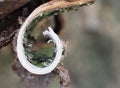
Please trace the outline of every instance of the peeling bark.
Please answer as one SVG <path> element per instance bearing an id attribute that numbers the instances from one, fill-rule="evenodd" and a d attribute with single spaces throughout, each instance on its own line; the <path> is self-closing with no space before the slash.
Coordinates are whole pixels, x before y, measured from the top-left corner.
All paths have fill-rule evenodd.
<path id="1" fill-rule="evenodd" d="M 1 48 L 7 45 L 12 41 L 14 36 L 17 32 L 17 29 L 19 29 L 20 25 L 18 22 L 18 19 L 21 15 L 24 18 L 26 18 L 31 12 L 34 9 L 39 5 L 48 1 L 51 1 L 49 0 L 15 0 L 11 1 L 7 0 L 3 3 L 0 3 L 0 35 L 0 48 Z M 23 68 L 17 58 L 17 56 L 15 60 L 15 61 L 12 66 L 13 69 L 16 73 L 21 79 L 23 84 L 23 88 L 47 88 L 48 84 L 52 82 L 52 81 L 57 75 L 60 79 L 61 88 L 70 88 L 71 81 L 67 70 L 62 66 L 57 67 L 54 71 L 48 74 L 44 75 L 35 75 L 30 73 Z M 55 16 L 55 21 L 57 24 L 55 27 L 55 30 L 57 34 L 59 34 L 63 28 L 65 26 L 63 25 L 64 21 L 61 15 L 57 16 Z M 66 3 L 68 6 L 70 2 L 72 5 L 72 2 L 77 1 L 77 0 L 65 0 L 65 3 L 61 2 L 63 4 L 60 6 L 64 5 L 65 7 Z M 80 1 L 88 3 L 87 2 L 91 1 L 93 2 L 95 0 L 82 0 Z M 63 1 L 61 0 L 52 0 L 55 1 Z M 61 22 L 63 22 L 62 25 Z M 59 22 L 60 25 L 58 25 Z M 58 4 L 60 7 L 59 3 Z M 81 0 L 78 0 L 79 1 Z"/>

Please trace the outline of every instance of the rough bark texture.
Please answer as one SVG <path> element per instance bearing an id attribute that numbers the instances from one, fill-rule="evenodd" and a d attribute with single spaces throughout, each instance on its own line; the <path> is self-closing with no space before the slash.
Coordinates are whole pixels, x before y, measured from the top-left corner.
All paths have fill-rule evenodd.
<path id="1" fill-rule="evenodd" d="M 48 0 L 6 0 L 5 2 L 1 3 L 0 4 L 0 48 L 1 48 L 9 44 L 13 38 L 13 37 L 15 34 L 17 30 L 20 26 L 20 24 L 18 22 L 18 18 L 22 16 L 24 18 L 25 18 L 38 6 L 45 2 L 50 1 Z"/>
<path id="2" fill-rule="evenodd" d="M 23 88 L 47 88 L 48 84 L 53 80 L 56 75 L 56 74 L 57 73 L 53 72 L 49 74 L 43 75 L 41 75 L 37 76 L 39 75 L 34 75 L 25 70 L 17 60 L 17 58 L 12 67 L 13 69 L 18 75 L 21 79 L 23 84 Z"/>
<path id="3" fill-rule="evenodd" d="M 0 4 L 0 19 L 1 19 L 7 16 L 7 15 L 20 7 L 21 7 L 25 4 L 31 1 L 29 0 L 6 0 L 5 2 L 1 3 Z"/>
<path id="4" fill-rule="evenodd" d="M 17 31 L 18 28 L 19 30 L 20 24 L 18 22 L 18 18 L 21 17 L 24 19 L 25 18 L 30 14 L 32 10 L 36 8 L 37 6 L 42 4 L 43 3 L 50 1 L 51 0 L 6 0 L 5 2 L 1 3 L 0 4 L 0 36 L 0 48 L 1 48 L 9 44 L 13 39 L 13 38 Z M 58 67 L 52 72 L 48 74 L 44 75 L 34 75 L 25 70 L 21 65 L 18 60 L 19 59 L 15 59 L 15 61 L 12 66 L 13 69 L 18 75 L 21 79 L 23 84 L 23 88 L 47 88 L 48 84 L 54 79 L 54 77 L 58 76 L 60 79 L 60 83 L 62 88 L 70 88 L 71 81 L 67 70 L 62 66 Z M 55 30 L 57 34 L 59 34 L 63 28 L 64 21 L 61 15 L 59 15 L 55 17 L 56 27 L 55 25 Z M 71 2 L 75 0 L 73 0 L 65 0 Z M 84 1 L 86 2 L 87 0 L 81 0 L 82 2 Z M 89 2 L 90 0 L 88 0 Z M 92 0 L 90 1 L 94 1 Z M 61 25 L 58 25 L 59 24 Z"/>
<path id="5" fill-rule="evenodd" d="M 66 69 L 62 66 L 57 67 L 54 71 L 48 74 L 44 75 L 35 75 L 30 73 L 22 67 L 18 60 L 19 59 L 15 59 L 15 61 L 13 65 L 12 66 L 13 69 L 16 73 L 21 79 L 23 84 L 23 88 L 47 88 L 48 86 L 53 80 L 56 76 L 58 76 L 60 80 L 60 84 L 61 88 L 70 88 L 71 82 L 67 69 Z"/>

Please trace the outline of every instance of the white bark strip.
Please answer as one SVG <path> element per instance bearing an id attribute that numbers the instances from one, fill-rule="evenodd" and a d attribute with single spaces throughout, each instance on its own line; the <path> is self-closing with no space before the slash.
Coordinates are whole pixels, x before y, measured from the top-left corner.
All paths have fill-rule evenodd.
<path id="1" fill-rule="evenodd" d="M 60 39 L 57 34 L 55 34 L 53 30 L 49 27 L 49 29 L 43 32 L 44 37 L 45 36 L 48 36 L 52 39 L 56 46 L 56 54 L 53 61 L 49 66 L 41 68 L 32 64 L 27 60 L 27 55 L 26 57 L 23 45 L 23 41 L 24 37 L 23 37 L 25 32 L 23 32 L 25 31 L 21 29 L 18 35 L 17 44 L 17 55 L 20 62 L 25 69 L 34 74 L 45 74 L 49 73 L 56 68 L 56 67 L 60 62 L 62 55 L 63 49 L 63 45 Z"/>
<path id="2" fill-rule="evenodd" d="M 71 2 L 67 2 L 67 1 L 62 0 L 60 1 L 52 1 L 43 5 L 40 6 L 34 10 L 26 20 L 23 25 L 22 25 L 18 34 L 17 43 L 16 50 L 18 58 L 23 67 L 30 72 L 34 74 L 38 74 L 38 75 L 42 74 L 46 74 L 49 73 L 54 70 L 54 69 L 60 62 L 60 60 L 62 56 L 63 49 L 63 45 L 59 38 L 57 34 L 55 34 L 53 30 L 49 27 L 49 30 L 44 31 L 43 33 L 45 36 L 49 36 L 52 39 L 56 46 L 56 53 L 55 57 L 53 61 L 49 66 L 42 68 L 36 66 L 32 64 L 27 60 L 27 55 L 26 57 L 23 44 L 24 36 L 24 35 L 26 31 L 26 29 L 28 26 L 36 17 L 41 16 L 45 13 L 52 10 L 58 9 L 58 10 L 62 8 L 73 6 L 86 4 L 92 1 L 95 1 L 93 0 L 79 0 Z"/>

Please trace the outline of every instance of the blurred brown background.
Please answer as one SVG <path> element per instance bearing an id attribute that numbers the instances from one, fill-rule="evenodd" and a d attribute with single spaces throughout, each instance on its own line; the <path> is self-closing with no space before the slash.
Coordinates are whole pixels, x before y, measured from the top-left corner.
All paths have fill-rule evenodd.
<path id="1" fill-rule="evenodd" d="M 87 7 L 80 8 L 80 9 L 76 11 L 72 11 L 64 14 L 66 22 L 66 28 L 64 31 L 64 35 L 63 39 L 69 41 L 68 47 L 68 51 L 67 55 L 64 60 L 64 64 L 68 69 L 71 77 L 72 83 L 72 88 L 120 88 L 120 38 L 119 40 L 120 34 L 120 15 L 119 17 L 120 11 L 120 4 L 119 0 L 96 0 L 96 2 L 94 5 Z M 8 46 L 1 49 L 0 52 L 0 88 L 21 88 L 22 85 L 18 76 L 12 71 L 11 66 L 12 63 L 14 59 L 11 49 L 11 48 L 10 44 Z M 50 88 L 59 88 L 57 82 L 53 82 L 50 86 Z"/>

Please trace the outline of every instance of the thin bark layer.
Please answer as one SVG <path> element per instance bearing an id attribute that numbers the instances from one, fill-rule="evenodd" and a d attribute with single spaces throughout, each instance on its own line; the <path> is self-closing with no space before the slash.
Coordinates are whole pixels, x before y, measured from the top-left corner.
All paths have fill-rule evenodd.
<path id="1" fill-rule="evenodd" d="M 8 44 L 13 40 L 13 36 L 15 35 L 17 30 L 20 26 L 18 22 L 18 18 L 21 16 L 23 16 L 23 18 L 26 18 L 29 14 L 35 8 L 39 5 L 45 2 L 49 1 L 51 0 L 13 0 L 13 5 L 11 1 L 6 0 L 4 3 L 0 3 L 0 35 L 0 48 L 7 45 Z M 18 60 L 19 59 L 15 59 L 15 61 L 12 66 L 13 69 L 18 75 L 21 79 L 23 83 L 23 88 L 47 88 L 48 84 L 52 82 L 53 79 L 57 76 L 59 76 L 60 80 L 61 87 L 64 88 L 70 88 L 71 81 L 67 70 L 62 66 L 56 68 L 56 70 L 48 74 L 44 75 L 34 75 L 25 70 L 21 65 Z M 64 0 L 52 0 L 55 1 L 61 1 L 64 6 L 69 4 L 69 1 L 72 5 L 72 2 L 76 1 L 80 1 L 81 0 L 66 0 L 65 0 L 65 4 L 64 2 L 63 4 Z M 82 0 L 81 1 L 82 2 L 87 2 L 83 4 L 86 4 L 88 2 L 92 2 L 95 0 Z M 60 18 L 56 16 L 55 19 L 56 22 L 60 23 Z M 56 29 L 60 29 L 59 24 L 55 29 L 56 32 L 60 32 L 60 30 L 56 30 Z M 9 6 L 8 4 L 9 2 Z M 51 2 L 50 4 L 52 4 Z"/>

